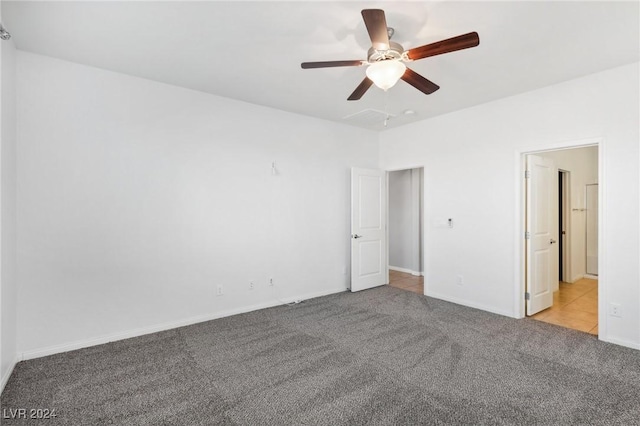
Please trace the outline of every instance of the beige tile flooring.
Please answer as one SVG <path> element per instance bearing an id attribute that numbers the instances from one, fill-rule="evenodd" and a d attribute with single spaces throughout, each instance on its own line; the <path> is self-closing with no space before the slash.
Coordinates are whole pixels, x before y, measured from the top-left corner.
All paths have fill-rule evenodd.
<path id="1" fill-rule="evenodd" d="M 389 285 L 397 288 L 421 294 L 424 294 L 424 278 L 421 276 L 415 276 L 408 273 L 401 272 L 392 270 L 389 270 Z"/>
<path id="2" fill-rule="evenodd" d="M 598 280 L 584 278 L 574 283 L 570 283 L 560 282 L 558 291 L 554 293 L 553 306 L 534 315 L 530 318 L 585 332 L 598 335 Z"/>

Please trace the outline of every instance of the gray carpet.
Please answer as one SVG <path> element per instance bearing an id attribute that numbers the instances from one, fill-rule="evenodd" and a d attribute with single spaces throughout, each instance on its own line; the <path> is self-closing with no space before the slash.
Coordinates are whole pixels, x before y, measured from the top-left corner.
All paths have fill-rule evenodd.
<path id="1" fill-rule="evenodd" d="M 0 399 L 4 413 L 17 408 L 54 408 L 58 417 L 46 421 L 2 419 L 2 424 L 135 425 L 250 425 L 549 424 L 584 424 L 629 425 L 640 424 L 640 352 L 600 342 L 594 336 L 527 319 L 515 320 L 459 306 L 386 286 L 358 293 L 344 293 L 310 300 L 296 306 L 282 306 L 90 348 L 19 363 Z"/>

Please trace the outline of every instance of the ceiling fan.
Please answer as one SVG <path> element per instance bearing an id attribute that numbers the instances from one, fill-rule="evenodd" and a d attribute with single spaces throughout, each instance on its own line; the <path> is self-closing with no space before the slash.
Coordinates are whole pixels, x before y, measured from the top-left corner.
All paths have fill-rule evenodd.
<path id="1" fill-rule="evenodd" d="M 400 78 L 427 95 L 439 90 L 439 86 L 417 73 L 406 67 L 403 63 L 473 47 L 480 45 L 477 31 L 411 49 L 405 51 L 401 45 L 390 40 L 394 30 L 387 27 L 384 10 L 378 9 L 365 9 L 361 12 L 370 38 L 373 46 L 368 50 L 367 60 L 350 60 L 315 62 L 304 62 L 300 65 L 303 69 L 368 65 L 365 78 L 347 100 L 359 100 L 370 87 L 374 84 L 385 91 L 394 85 Z"/>

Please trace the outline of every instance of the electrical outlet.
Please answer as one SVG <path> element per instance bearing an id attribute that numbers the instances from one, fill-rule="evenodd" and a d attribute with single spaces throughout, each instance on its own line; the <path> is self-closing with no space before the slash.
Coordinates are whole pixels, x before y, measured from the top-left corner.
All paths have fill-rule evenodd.
<path id="1" fill-rule="evenodd" d="M 610 303 L 609 309 L 609 313 L 611 316 L 618 317 L 622 317 L 622 308 L 620 304 L 616 303 Z"/>
<path id="2" fill-rule="evenodd" d="M 462 275 L 457 275 L 456 278 L 456 284 L 460 286 L 462 286 L 464 283 L 464 279 Z"/>
<path id="3" fill-rule="evenodd" d="M 223 295 L 224 293 L 223 289 L 223 285 L 218 285 L 216 291 L 216 295 L 219 296 Z"/>
<path id="4" fill-rule="evenodd" d="M 254 289 L 254 282 L 252 281 L 250 281 L 249 285 L 249 289 L 252 290 Z"/>
<path id="5" fill-rule="evenodd" d="M 274 285 L 273 280 L 273 278 L 269 278 L 269 286 L 273 286 Z"/>

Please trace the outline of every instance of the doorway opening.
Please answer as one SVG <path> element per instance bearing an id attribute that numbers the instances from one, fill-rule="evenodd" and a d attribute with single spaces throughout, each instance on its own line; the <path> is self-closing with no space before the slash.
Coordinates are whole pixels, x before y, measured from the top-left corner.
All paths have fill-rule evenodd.
<path id="1" fill-rule="evenodd" d="M 423 197 L 424 190 L 423 185 L 424 168 L 388 171 L 388 257 L 389 285 L 396 288 L 417 293 L 424 294 L 423 241 L 423 212 L 424 208 Z"/>
<path id="2" fill-rule="evenodd" d="M 524 156 L 526 165 L 525 182 L 525 301 L 526 317 L 598 335 L 598 282 L 597 278 L 598 250 L 597 246 L 598 222 L 598 145 L 528 153 Z"/>

